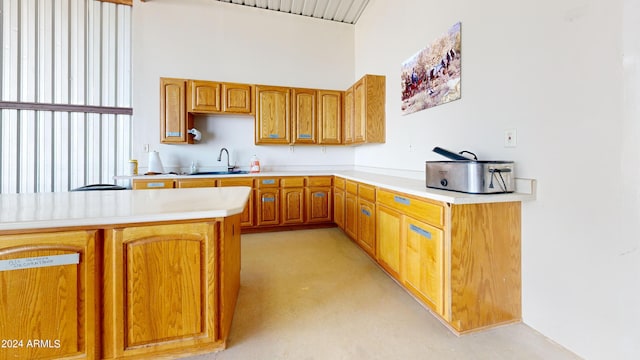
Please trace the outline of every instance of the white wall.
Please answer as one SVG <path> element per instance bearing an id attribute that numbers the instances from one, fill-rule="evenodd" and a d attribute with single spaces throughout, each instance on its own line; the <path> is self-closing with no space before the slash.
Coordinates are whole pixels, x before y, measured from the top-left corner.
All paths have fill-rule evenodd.
<path id="1" fill-rule="evenodd" d="M 356 148 L 355 163 L 357 167 L 390 168 L 411 171 L 423 176 L 424 160 L 444 159 L 430 150 L 436 145 L 456 151 L 465 149 L 476 152 L 481 159 L 515 160 L 517 176 L 538 179 L 538 199 L 523 205 L 522 261 L 523 283 L 523 315 L 525 323 L 578 354 L 589 359 L 640 359 L 639 327 L 640 279 L 639 229 L 640 217 L 640 140 L 639 136 L 640 60 L 640 9 L 636 0 L 591 1 L 565 0 L 546 0 L 531 2 L 461 0 L 452 2 L 371 0 L 355 28 L 355 74 L 373 73 L 387 75 L 387 144 Z M 400 114 L 400 64 L 441 34 L 457 21 L 462 21 L 462 99 L 406 116 Z M 503 148 L 504 129 L 517 128 L 517 148 Z"/>
<path id="2" fill-rule="evenodd" d="M 143 3 L 136 0 L 133 10 L 133 106 L 134 110 L 133 143 L 133 157 L 140 159 L 141 168 L 146 167 L 147 156 L 142 152 L 144 144 L 150 144 L 151 150 L 158 150 L 166 170 L 177 168 L 186 169 L 194 159 L 202 167 L 217 167 L 223 165 L 216 161 L 220 148 L 228 147 L 239 166 L 248 166 L 251 155 L 257 154 L 266 170 L 278 166 L 298 166 L 333 167 L 353 164 L 353 149 L 345 147 L 326 147 L 325 151 L 319 146 L 296 146 L 293 152 L 286 146 L 255 146 L 253 142 L 253 116 L 201 116 L 196 118 L 194 126 L 203 132 L 203 142 L 195 145 L 159 145 L 159 77 L 170 77 L 343 90 L 349 87 L 353 81 L 354 53 L 354 26 L 207 0 L 154 0 Z"/>

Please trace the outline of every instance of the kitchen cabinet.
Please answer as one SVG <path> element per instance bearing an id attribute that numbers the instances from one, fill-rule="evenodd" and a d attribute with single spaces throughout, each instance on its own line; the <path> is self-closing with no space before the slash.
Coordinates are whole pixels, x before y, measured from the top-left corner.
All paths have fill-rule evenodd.
<path id="1" fill-rule="evenodd" d="M 319 90 L 317 94 L 318 98 L 317 116 L 318 122 L 318 144 L 327 145 L 339 145 L 342 141 L 342 101 L 341 103 L 342 93 L 339 91 Z"/>
<path id="2" fill-rule="evenodd" d="M 317 104 L 317 94 L 316 90 L 310 89 L 302 89 L 294 88 L 292 91 L 292 131 L 293 144 L 315 144 L 316 140 L 317 112 L 316 108 Z"/>
<path id="3" fill-rule="evenodd" d="M 188 135 L 187 130 L 193 128 L 193 115 L 187 111 L 186 107 L 187 91 L 187 81 L 183 79 L 167 78 L 160 78 L 160 107 L 161 137 L 160 142 L 170 144 L 188 144 L 193 143 L 193 137 Z"/>
<path id="4" fill-rule="evenodd" d="M 255 226 L 255 215 L 254 217 L 255 209 L 255 198 L 254 179 L 249 177 L 244 178 L 221 178 L 217 180 L 217 186 L 221 187 L 230 186 L 244 186 L 251 187 L 252 190 L 246 205 L 243 211 L 240 216 L 240 223 L 242 228 L 247 228 Z"/>
<path id="5" fill-rule="evenodd" d="M 281 225 L 303 224 L 305 222 L 304 213 L 304 187 L 305 179 L 302 177 L 287 177 L 281 179 L 281 201 L 282 206 L 281 211 L 282 218 Z"/>
<path id="6" fill-rule="evenodd" d="M 209 81 L 189 80 L 187 83 L 187 112 L 204 113 L 218 113 L 222 110 L 221 101 L 221 83 L 217 82 Z"/>
<path id="7" fill-rule="evenodd" d="M 354 144 L 367 143 L 384 143 L 386 130 L 385 119 L 385 76 L 366 75 L 353 85 L 353 108 L 352 112 L 353 116 L 352 122 L 348 123 L 345 120 L 345 134 L 347 125 L 350 131 L 349 138 L 345 137 L 345 142 Z"/>
<path id="8" fill-rule="evenodd" d="M 375 187 L 360 183 L 358 186 L 358 198 L 357 202 L 358 206 L 357 215 L 357 243 L 371 256 L 375 258 L 376 248 L 376 227 L 375 194 Z"/>
<path id="9" fill-rule="evenodd" d="M 207 187 L 216 187 L 216 179 L 210 178 L 192 178 L 190 179 L 177 179 L 175 182 L 177 188 L 186 188 Z"/>
<path id="10" fill-rule="evenodd" d="M 379 264 L 396 279 L 400 281 L 401 246 L 402 246 L 403 215 L 397 211 L 378 203 L 376 209 L 376 258 Z"/>
<path id="11" fill-rule="evenodd" d="M 334 180 L 333 195 L 333 217 L 334 221 L 340 229 L 344 230 L 345 226 L 345 192 L 346 180 L 343 178 L 335 176 Z"/>
<path id="12" fill-rule="evenodd" d="M 349 237 L 355 241 L 357 241 L 358 208 L 357 189 L 357 183 L 353 181 L 347 180 L 346 182 L 345 205 L 345 226 L 344 231 Z"/>
<path id="13" fill-rule="evenodd" d="M 404 276 L 404 283 L 410 291 L 424 301 L 433 311 L 443 316 L 444 270 L 443 230 L 409 217 L 404 217 L 403 224 L 405 237 L 404 244 L 405 267 Z"/>
<path id="14" fill-rule="evenodd" d="M 484 328 L 521 320 L 520 225 L 520 202 L 470 204 L 449 204 L 413 196 L 385 189 L 378 189 L 376 193 L 378 222 L 377 229 L 377 258 L 379 263 L 406 288 L 458 333 L 464 333 Z"/>
<path id="15" fill-rule="evenodd" d="M 255 87 L 256 97 L 255 137 L 255 144 L 291 144 L 290 130 L 291 126 L 291 111 L 290 89 L 285 87 L 265 86 L 259 85 Z"/>
<path id="16" fill-rule="evenodd" d="M 354 105 L 355 107 L 354 98 L 354 91 L 353 86 L 344 92 L 344 93 L 343 132 L 343 144 L 354 144 Z"/>
<path id="17" fill-rule="evenodd" d="M 6 264 L 0 271 L 0 337 L 2 341 L 0 359 L 29 359 L 40 358 L 71 359 L 81 358 L 94 359 L 100 357 L 99 348 L 100 325 L 99 310 L 99 274 L 96 247 L 102 240 L 96 231 L 84 231 L 80 230 L 0 236 L 0 260 Z"/>
<path id="18" fill-rule="evenodd" d="M 105 358 L 150 357 L 157 353 L 181 349 L 185 350 L 214 344 L 219 337 L 218 328 L 219 319 L 216 284 L 218 280 L 216 274 L 218 222 L 217 221 L 117 228 L 106 232 L 104 271 L 105 318 L 103 328 L 105 342 L 103 351 Z"/>
<path id="19" fill-rule="evenodd" d="M 332 221 L 332 177 L 308 177 L 308 186 L 306 195 L 307 211 L 307 223 L 323 223 Z"/>
<path id="20" fill-rule="evenodd" d="M 249 114 L 253 113 L 253 105 L 252 86 L 247 84 L 231 83 L 222 83 L 222 109 L 223 113 Z"/>
<path id="21" fill-rule="evenodd" d="M 132 189 L 138 190 L 143 189 L 152 189 L 175 188 L 175 181 L 172 179 L 168 179 L 136 179 L 132 181 Z"/>
<path id="22" fill-rule="evenodd" d="M 280 225 L 280 201 L 279 178 L 261 178 L 257 180 L 257 226 Z"/>

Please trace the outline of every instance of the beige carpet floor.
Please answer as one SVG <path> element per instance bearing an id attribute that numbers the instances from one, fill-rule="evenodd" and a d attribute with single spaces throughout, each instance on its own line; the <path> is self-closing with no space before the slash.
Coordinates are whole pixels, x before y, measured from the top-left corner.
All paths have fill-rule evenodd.
<path id="1" fill-rule="evenodd" d="M 489 360 L 564 359 L 579 359 L 575 355 L 547 339 L 524 324 L 516 324 L 458 337 L 452 333 L 390 278 L 356 245 L 337 228 L 242 235 L 242 259 L 241 288 L 227 349 L 221 352 L 187 358 L 191 360 L 228 359 L 485 359 Z"/>

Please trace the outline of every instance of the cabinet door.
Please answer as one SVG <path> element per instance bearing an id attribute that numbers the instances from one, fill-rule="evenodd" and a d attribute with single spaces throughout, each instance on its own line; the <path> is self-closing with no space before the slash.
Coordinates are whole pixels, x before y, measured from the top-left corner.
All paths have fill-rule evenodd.
<path id="1" fill-rule="evenodd" d="M 277 188 L 259 188 L 257 191 L 258 206 L 257 226 L 275 225 L 279 225 L 280 221 L 279 214 L 280 210 L 279 191 Z"/>
<path id="2" fill-rule="evenodd" d="M 343 144 L 350 144 L 354 143 L 354 105 L 355 107 L 354 98 L 354 93 L 353 86 L 344 92 L 344 110 L 343 137 Z"/>
<path id="3" fill-rule="evenodd" d="M 208 222 L 132 227 L 109 231 L 105 240 L 104 321 L 104 338 L 103 354 L 105 358 L 138 357 L 154 357 L 154 353 L 213 345 L 218 338 L 218 327 L 219 323 L 216 288 L 217 238 L 219 222 Z"/>
<path id="4" fill-rule="evenodd" d="M 357 196 L 347 192 L 345 200 L 345 226 L 344 230 L 346 234 L 354 240 L 358 239 L 357 238 L 358 210 Z"/>
<path id="5" fill-rule="evenodd" d="M 222 86 L 222 110 L 226 113 L 233 113 L 248 114 L 252 113 L 252 90 L 251 86 L 247 84 L 223 83 Z"/>
<path id="6" fill-rule="evenodd" d="M 354 85 L 354 101 L 353 138 L 353 143 L 362 143 L 366 142 L 366 129 L 367 125 L 366 120 L 366 88 L 365 79 L 363 78 Z"/>
<path id="7" fill-rule="evenodd" d="M 217 82 L 192 80 L 188 80 L 187 104 L 188 104 L 187 112 L 212 113 L 217 113 L 222 110 L 221 103 L 221 84 Z"/>
<path id="8" fill-rule="evenodd" d="M 415 294 L 426 302 L 438 314 L 443 315 L 444 267 L 443 259 L 444 255 L 443 250 L 443 231 L 426 223 L 418 221 L 409 217 L 404 217 L 404 231 L 406 235 L 405 260 L 405 285 Z"/>
<path id="9" fill-rule="evenodd" d="M 250 192 L 248 201 L 241 215 L 240 219 L 240 223 L 242 227 L 253 227 L 255 224 L 255 209 L 255 189 Z M 220 178 L 217 183 L 219 187 L 230 186 L 247 186 L 253 189 L 254 185 L 253 186 L 254 181 L 253 178 Z"/>
<path id="10" fill-rule="evenodd" d="M 178 144 L 185 144 L 194 142 L 192 137 L 187 135 L 187 130 L 193 127 L 193 117 L 187 113 L 186 106 L 186 80 L 182 79 L 164 78 L 160 78 L 160 101 L 161 143 Z"/>
<path id="11" fill-rule="evenodd" d="M 322 90 L 318 92 L 318 144 L 341 144 L 342 134 L 342 108 L 341 103 L 342 93 L 338 91 L 332 91 Z"/>
<path id="12" fill-rule="evenodd" d="M 358 225 L 357 223 L 358 242 L 363 249 L 372 256 L 375 257 L 376 241 L 375 233 L 376 234 L 375 204 L 359 198 L 358 205 Z"/>
<path id="13" fill-rule="evenodd" d="M 0 235 L 0 321 L 0 337 L 2 344 L 0 351 L 0 358 L 5 359 L 75 359 L 79 358 L 96 359 L 100 357 L 99 348 L 100 323 L 98 309 L 99 299 L 97 286 L 100 282 L 97 268 L 95 244 L 100 240 L 95 231 L 76 231 L 72 232 L 45 233 L 25 235 Z"/>
<path id="14" fill-rule="evenodd" d="M 309 223 L 332 222 L 332 202 L 331 187 L 313 187 L 307 189 L 307 222 Z"/>
<path id="15" fill-rule="evenodd" d="M 288 144 L 291 142 L 290 131 L 290 111 L 291 107 L 290 100 L 290 88 L 266 86 L 256 86 L 256 95 L 255 140 L 255 144 Z"/>
<path id="16" fill-rule="evenodd" d="M 402 224 L 401 222 L 402 216 L 399 212 L 383 206 L 378 205 L 377 210 L 376 229 L 377 241 L 376 245 L 377 249 L 377 258 L 379 263 L 389 272 L 399 280 L 400 274 L 400 264 L 401 234 Z"/>
<path id="17" fill-rule="evenodd" d="M 317 124 L 316 115 L 317 113 L 316 108 L 317 98 L 315 90 L 305 89 L 292 89 L 293 99 L 292 130 L 293 144 L 312 144 L 316 143 L 316 128 Z"/>
<path id="18" fill-rule="evenodd" d="M 345 229 L 345 190 L 335 189 L 334 192 L 334 199 L 333 203 L 334 209 L 334 221 L 340 229 Z"/>
<path id="19" fill-rule="evenodd" d="M 300 224 L 304 223 L 304 188 L 281 188 L 282 202 L 282 224 Z"/>

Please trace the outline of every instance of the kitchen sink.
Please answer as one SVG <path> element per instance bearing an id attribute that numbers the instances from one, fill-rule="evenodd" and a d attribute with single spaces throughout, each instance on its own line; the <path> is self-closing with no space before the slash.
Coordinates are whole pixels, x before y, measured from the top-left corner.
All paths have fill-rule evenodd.
<path id="1" fill-rule="evenodd" d="M 190 174 L 188 175 L 233 175 L 237 174 L 239 175 L 243 174 L 247 174 L 250 172 L 248 171 L 210 171 L 208 172 L 198 172 Z"/>

